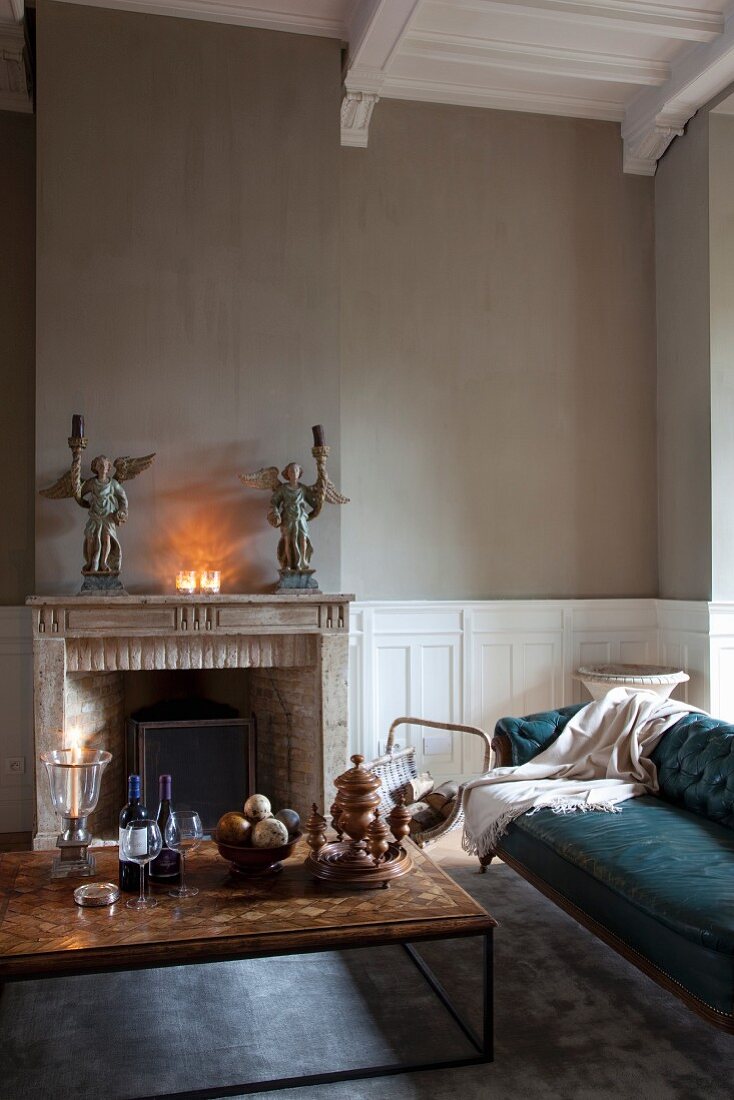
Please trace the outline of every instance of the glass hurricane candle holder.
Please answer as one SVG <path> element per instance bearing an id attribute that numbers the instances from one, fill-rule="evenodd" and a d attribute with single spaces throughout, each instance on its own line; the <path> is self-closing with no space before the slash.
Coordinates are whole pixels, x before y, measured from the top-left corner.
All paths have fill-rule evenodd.
<path id="1" fill-rule="evenodd" d="M 195 570 L 184 570 L 178 572 L 176 578 L 176 588 L 177 592 L 185 594 L 195 594 L 197 587 L 197 574 Z"/>
<path id="2" fill-rule="evenodd" d="M 219 570 L 206 570 L 201 572 L 200 577 L 200 592 L 203 594 L 218 594 L 220 590 L 221 575 Z"/>
<path id="3" fill-rule="evenodd" d="M 59 853 L 52 865 L 52 879 L 76 875 L 86 877 L 95 874 L 95 860 L 87 851 L 92 838 L 87 826 L 87 817 L 96 807 L 99 796 L 102 773 L 112 758 L 111 753 L 103 750 L 75 747 L 41 753 L 41 761 L 45 765 L 49 779 L 52 802 L 55 810 L 62 818 L 64 828 L 56 840 Z"/>

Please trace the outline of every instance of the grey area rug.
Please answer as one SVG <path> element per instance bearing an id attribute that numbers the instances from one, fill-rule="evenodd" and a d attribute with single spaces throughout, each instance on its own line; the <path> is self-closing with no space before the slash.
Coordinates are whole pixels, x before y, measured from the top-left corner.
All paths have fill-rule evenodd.
<path id="1" fill-rule="evenodd" d="M 213 1080 L 224 1083 L 344 1068 L 345 1060 L 381 1063 L 394 1060 L 462 1057 L 469 1051 L 465 1040 L 400 948 L 376 950 L 7 985 L 0 996 L 0 1098 L 105 1100 L 202 1087 Z M 644 1097 L 730 1100 L 734 1093 L 734 1038 L 708 1026 L 561 912 L 507 867 L 495 864 L 485 876 L 463 869 L 454 877 L 501 921 L 496 936 L 496 1048 L 494 1064 L 254 1094 L 261 1099 L 281 1096 L 286 1100 L 535 1100 Z M 425 946 L 422 951 L 446 986 L 471 1015 L 478 1016 L 477 947 L 472 941 L 456 941 Z"/>

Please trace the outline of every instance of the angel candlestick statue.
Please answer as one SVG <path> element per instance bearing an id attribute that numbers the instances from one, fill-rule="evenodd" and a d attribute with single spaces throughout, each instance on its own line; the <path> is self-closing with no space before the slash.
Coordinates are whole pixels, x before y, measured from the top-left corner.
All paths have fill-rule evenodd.
<path id="1" fill-rule="evenodd" d="M 156 454 L 150 454 L 139 458 L 121 457 L 112 461 L 104 455 L 95 456 L 90 465 L 93 475 L 83 480 L 81 475 L 82 453 L 87 447 L 87 439 L 84 435 L 84 418 L 76 413 L 72 419 L 72 433 L 68 441 L 72 454 L 71 469 L 50 487 L 40 490 L 40 495 L 52 499 L 72 498 L 89 512 L 84 531 L 84 558 L 82 594 L 126 595 L 119 578 L 122 556 L 117 528 L 127 520 L 129 501 L 121 483 L 134 478 L 151 466 Z"/>
<path id="2" fill-rule="evenodd" d="M 270 506 L 267 517 L 270 524 L 280 530 L 280 538 L 277 551 L 280 579 L 275 591 L 319 591 L 314 570 L 310 566 L 313 549 L 309 533 L 309 524 L 320 515 L 324 503 L 345 504 L 350 500 L 339 493 L 326 472 L 326 461 L 331 449 L 325 444 L 323 427 L 318 425 L 313 428 L 314 445 L 311 452 L 316 461 L 317 479 L 313 485 L 305 485 L 300 481 L 304 470 L 297 462 L 289 462 L 280 474 L 276 466 L 262 468 L 254 473 L 238 475 L 246 487 L 271 491 Z"/>

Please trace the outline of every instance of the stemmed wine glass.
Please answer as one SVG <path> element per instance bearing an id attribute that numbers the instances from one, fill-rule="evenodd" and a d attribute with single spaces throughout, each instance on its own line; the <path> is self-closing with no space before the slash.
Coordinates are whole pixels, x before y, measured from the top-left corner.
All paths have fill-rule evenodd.
<path id="1" fill-rule="evenodd" d="M 169 891 L 170 896 L 177 898 L 184 898 L 196 896 L 199 891 L 197 887 L 186 887 L 185 882 L 185 857 L 187 852 L 192 852 L 199 844 L 203 838 L 203 827 L 199 816 L 196 812 L 189 810 L 175 810 L 170 815 L 165 827 L 165 841 L 169 848 L 181 854 L 181 885 Z"/>
<path id="2" fill-rule="evenodd" d="M 137 819 L 128 824 L 121 837 L 122 854 L 124 858 L 137 864 L 140 869 L 140 893 L 138 898 L 127 899 L 127 907 L 138 910 L 155 908 L 157 904 L 156 899 L 145 896 L 145 880 L 144 871 L 145 865 L 152 861 L 161 851 L 163 844 L 162 834 L 156 821 L 152 819 Z"/>

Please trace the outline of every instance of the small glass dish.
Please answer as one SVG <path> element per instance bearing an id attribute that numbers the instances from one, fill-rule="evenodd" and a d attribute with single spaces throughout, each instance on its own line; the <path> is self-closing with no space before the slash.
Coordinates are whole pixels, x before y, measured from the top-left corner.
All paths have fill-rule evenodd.
<path id="1" fill-rule="evenodd" d="M 74 900 L 77 905 L 84 907 L 102 907 L 114 904 L 120 898 L 120 890 L 118 886 L 110 882 L 91 882 L 78 887 L 74 891 Z"/>

